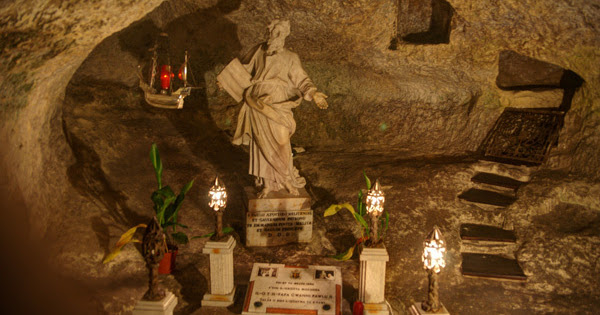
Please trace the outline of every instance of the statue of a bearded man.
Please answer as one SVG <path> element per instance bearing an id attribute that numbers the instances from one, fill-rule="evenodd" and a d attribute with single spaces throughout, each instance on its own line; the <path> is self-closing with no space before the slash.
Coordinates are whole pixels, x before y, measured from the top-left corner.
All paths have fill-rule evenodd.
<path id="1" fill-rule="evenodd" d="M 290 33 L 290 22 L 286 20 L 274 20 L 268 25 L 269 37 L 268 42 L 260 44 L 241 60 L 241 64 L 249 76 L 248 86 L 244 87 L 241 97 L 243 104 L 239 114 L 236 132 L 233 138 L 233 145 L 249 145 L 249 173 L 255 177 L 257 187 L 260 191 L 257 197 L 264 198 L 270 192 L 285 189 L 292 195 L 299 195 L 298 189 L 304 187 L 306 182 L 293 165 L 290 139 L 295 131 L 296 124 L 291 110 L 300 105 L 302 99 L 315 102 L 319 108 L 324 109 L 328 107 L 325 94 L 318 92 L 316 87 L 303 68 L 297 54 L 284 48 L 285 39 Z M 218 84 L 223 84 L 221 79 Z"/>

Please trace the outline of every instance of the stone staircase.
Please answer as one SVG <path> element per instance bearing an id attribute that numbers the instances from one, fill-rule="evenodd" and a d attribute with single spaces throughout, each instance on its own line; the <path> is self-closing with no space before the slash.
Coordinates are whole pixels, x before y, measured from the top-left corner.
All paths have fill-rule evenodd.
<path id="1" fill-rule="evenodd" d="M 462 264 L 461 268 L 463 276 L 490 278 L 500 280 L 510 280 L 525 281 L 526 277 L 514 256 L 516 249 L 516 238 L 514 231 L 488 225 L 470 224 L 462 224 L 460 228 Z"/>
<path id="2" fill-rule="evenodd" d="M 487 161 L 480 161 L 472 167 L 475 174 L 471 179 L 473 187 L 465 191 L 458 196 L 460 199 L 476 205 L 484 210 L 493 210 L 508 207 L 517 200 L 517 192 L 519 188 L 530 180 L 530 168 L 526 167 Z"/>
<path id="3" fill-rule="evenodd" d="M 500 280 L 526 281 L 526 277 L 514 255 L 517 240 L 513 230 L 488 225 L 469 223 L 465 223 L 460 226 L 462 264 L 461 268 L 463 276 L 472 277 L 479 277 Z M 472 169 L 474 174 L 471 180 L 474 186 L 457 196 L 464 202 L 475 205 L 483 211 L 500 211 L 514 203 L 517 199 L 517 191 L 530 180 L 531 168 L 527 167 L 487 161 L 479 161 Z"/>

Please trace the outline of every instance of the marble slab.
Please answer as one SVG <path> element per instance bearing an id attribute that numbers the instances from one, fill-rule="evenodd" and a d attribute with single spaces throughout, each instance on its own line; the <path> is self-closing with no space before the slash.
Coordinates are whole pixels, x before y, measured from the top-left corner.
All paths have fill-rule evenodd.
<path id="1" fill-rule="evenodd" d="M 200 305 L 205 306 L 228 307 L 234 303 L 234 301 L 236 290 L 236 286 L 234 286 L 232 290 L 229 294 L 215 294 L 207 293 L 203 296 L 203 300 L 202 300 Z"/>
<path id="2" fill-rule="evenodd" d="M 390 313 L 388 306 L 386 303 L 364 303 L 364 306 L 363 315 L 389 315 Z"/>
<path id="3" fill-rule="evenodd" d="M 156 301 L 148 301 L 142 300 L 137 302 L 135 306 L 132 315 L 172 315 L 175 307 L 178 301 L 177 297 L 171 292 L 165 291 L 166 295 L 162 300 Z"/>
<path id="4" fill-rule="evenodd" d="M 243 306 L 242 313 L 247 315 L 264 314 L 274 315 L 281 314 L 337 315 L 341 315 L 342 295 L 342 277 L 340 268 L 332 266 L 292 266 L 280 264 L 255 263 L 253 267 Z"/>
<path id="5" fill-rule="evenodd" d="M 258 198 L 255 187 L 248 186 L 244 188 L 244 202 L 247 207 L 247 211 L 251 212 L 274 211 L 282 211 L 309 210 L 311 205 L 311 199 L 305 188 L 300 188 L 298 196 L 291 195 L 284 190 L 269 193 L 265 198 Z"/>
<path id="6" fill-rule="evenodd" d="M 298 242 L 310 242 L 312 237 L 313 210 L 297 210 L 295 211 L 246 212 L 246 238 L 245 242 L 246 246 L 274 246 Z"/>

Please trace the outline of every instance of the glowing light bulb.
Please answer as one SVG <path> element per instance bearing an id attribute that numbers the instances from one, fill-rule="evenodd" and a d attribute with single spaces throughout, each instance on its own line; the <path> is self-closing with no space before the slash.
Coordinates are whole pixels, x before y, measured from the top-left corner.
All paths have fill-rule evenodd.
<path id="1" fill-rule="evenodd" d="M 378 215 L 383 212 L 384 208 L 385 200 L 385 196 L 383 192 L 380 187 L 379 180 L 378 182 L 378 178 L 375 183 L 371 189 L 368 193 L 366 199 L 366 207 L 368 213 L 372 213 L 376 210 Z"/>
<path id="2" fill-rule="evenodd" d="M 220 211 L 226 207 L 227 199 L 227 194 L 225 186 L 220 183 L 218 177 L 216 177 L 214 184 L 211 188 L 209 192 L 210 201 L 208 205 L 216 211 Z"/>
<path id="3" fill-rule="evenodd" d="M 445 243 L 442 239 L 441 231 L 435 225 L 433 229 L 424 242 L 424 250 L 422 258 L 423 263 L 425 269 L 432 270 L 436 273 L 439 273 L 445 266 L 444 254 L 446 250 Z"/>

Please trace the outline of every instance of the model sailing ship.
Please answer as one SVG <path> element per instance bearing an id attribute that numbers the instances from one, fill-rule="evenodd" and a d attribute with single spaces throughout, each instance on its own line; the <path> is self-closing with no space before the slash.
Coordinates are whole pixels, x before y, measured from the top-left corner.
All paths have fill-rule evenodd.
<path id="1" fill-rule="evenodd" d="M 141 66 L 138 66 L 138 75 L 140 79 L 139 87 L 144 91 L 144 96 L 147 103 L 152 106 L 160 108 L 175 109 L 179 109 L 183 108 L 184 98 L 190 95 L 193 87 L 188 85 L 188 73 L 192 74 L 188 68 L 188 54 L 186 50 L 185 55 L 184 62 L 180 68 L 177 77 L 184 85 L 174 91 L 174 81 L 175 74 L 173 73 L 168 52 L 169 46 L 167 33 L 161 33 L 152 49 L 153 53 L 148 82 L 143 78 Z M 157 81 L 157 74 L 159 77 Z"/>

